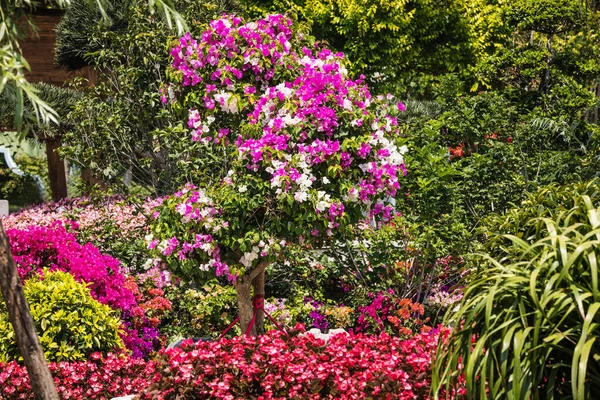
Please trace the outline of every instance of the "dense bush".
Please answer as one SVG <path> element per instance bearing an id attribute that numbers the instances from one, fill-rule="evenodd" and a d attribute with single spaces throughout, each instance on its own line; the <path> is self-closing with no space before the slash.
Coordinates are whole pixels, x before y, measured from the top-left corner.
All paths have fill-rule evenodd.
<path id="1" fill-rule="evenodd" d="M 561 213 L 572 209 L 578 206 L 580 197 L 585 196 L 590 199 L 592 204 L 597 204 L 600 200 L 600 180 L 596 179 L 587 182 L 564 185 L 552 184 L 541 188 L 527 197 L 518 207 L 514 207 L 502 214 L 492 214 L 485 219 L 484 223 L 479 229 L 479 234 L 485 236 L 484 250 L 499 259 L 509 256 L 513 249 L 518 251 L 507 235 L 514 235 L 530 244 L 539 239 L 541 234 L 546 231 L 546 225 L 543 219 L 552 219 Z M 572 222 L 586 223 L 586 215 L 574 214 Z"/>
<path id="2" fill-rule="evenodd" d="M 448 313 L 445 322 L 455 327 L 447 344 L 440 347 L 434 372 L 434 389 L 456 383 L 460 364 L 464 367 L 468 393 L 479 393 L 480 398 L 523 398 L 530 395 L 534 398 L 591 398 L 600 388 L 600 366 L 597 355 L 600 351 L 598 342 L 600 325 L 598 279 L 598 264 L 600 241 L 597 193 L 594 189 L 593 201 L 589 196 L 573 193 L 567 201 L 567 191 L 550 188 L 531 198 L 525 209 L 508 213 L 507 220 L 508 233 L 498 238 L 497 259 L 482 257 L 475 273 L 470 278 L 459 308 Z M 580 185 L 575 187 L 584 193 L 591 190 L 593 185 Z"/>
<path id="3" fill-rule="evenodd" d="M 208 337 L 217 338 L 237 316 L 237 300 L 234 286 L 228 285 L 222 285 L 217 281 L 211 281 L 200 287 L 191 287 L 187 285 L 166 287 L 166 296 L 173 304 L 172 310 L 165 315 L 163 332 L 167 334 L 170 341 L 181 338 L 196 337 Z M 239 325 L 231 330 L 231 334 L 240 334 Z"/>
<path id="4" fill-rule="evenodd" d="M 103 304 L 107 304 L 114 309 L 125 310 L 135 305 L 135 299 L 131 291 L 124 287 L 125 278 L 121 271 L 119 261 L 107 255 L 102 254 L 97 248 L 90 243 L 82 245 L 78 243 L 75 236 L 67 231 L 62 225 L 57 223 L 47 227 L 31 226 L 25 230 L 7 229 L 7 235 L 11 244 L 11 248 L 21 280 L 26 280 L 33 276 L 45 266 L 53 270 L 60 270 L 68 272 L 80 281 L 86 282 L 89 286 L 92 296 Z"/>
<path id="5" fill-rule="evenodd" d="M 50 362 L 49 366 L 60 398 L 78 400 L 104 400 L 128 394 L 135 394 L 147 385 L 154 371 L 154 363 L 128 357 L 124 355 L 109 354 L 105 356 L 99 353 L 92 353 L 86 361 L 76 362 Z M 0 363 L 0 387 L 2 391 L 0 397 L 4 400 L 35 400 L 26 367 L 13 361 L 8 363 Z"/>
<path id="6" fill-rule="evenodd" d="M 428 0 L 390 0 L 386 1 L 358 0 L 345 1 L 335 0 L 308 1 L 304 0 L 242 0 L 249 13 L 263 15 L 268 12 L 286 13 L 308 26 L 317 39 L 327 41 L 335 50 L 344 52 L 349 58 L 352 76 L 365 75 L 376 92 L 381 93 L 385 89 L 394 91 L 405 91 L 415 76 L 445 73 L 449 71 L 457 71 L 471 63 L 474 56 L 470 47 L 467 20 L 463 17 L 464 9 L 461 0 L 432 1 Z"/>
<path id="7" fill-rule="evenodd" d="M 8 200 L 10 205 L 22 207 L 43 202 L 44 193 L 37 183 L 36 179 L 31 174 L 18 175 L 7 168 L 0 168 L 0 199 L 4 199 Z"/>
<path id="8" fill-rule="evenodd" d="M 123 347 L 119 334 L 120 321 L 117 314 L 107 306 L 93 299 L 88 288 L 83 284 L 77 282 L 70 274 L 63 272 L 50 272 L 46 269 L 43 277 L 35 276 L 25 283 L 23 290 L 32 314 L 46 359 L 54 361 L 84 361 L 92 353 L 114 351 Z M 4 303 L 0 303 L 0 360 L 7 361 L 19 359 L 20 355 Z"/>
<path id="9" fill-rule="evenodd" d="M 335 335 L 327 343 L 310 335 L 287 337 L 282 333 L 272 331 L 259 339 L 245 336 L 214 342 L 193 344 L 190 340 L 181 347 L 164 351 L 158 361 L 156 373 L 152 378 L 152 384 L 140 394 L 140 399 L 202 399 L 206 398 L 323 399 L 353 399 L 374 397 L 393 399 L 426 398 L 429 393 L 429 364 L 439 338 L 446 334 L 438 331 L 424 332 L 405 342 L 385 334 L 379 336 L 349 335 Z"/>

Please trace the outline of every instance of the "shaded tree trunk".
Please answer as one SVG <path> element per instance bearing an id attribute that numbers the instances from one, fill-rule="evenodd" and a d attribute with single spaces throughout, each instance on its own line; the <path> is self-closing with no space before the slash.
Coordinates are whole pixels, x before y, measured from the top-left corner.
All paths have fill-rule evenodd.
<path id="1" fill-rule="evenodd" d="M 255 307 L 253 303 L 253 297 L 262 295 L 264 300 L 264 294 L 265 272 L 268 262 L 262 260 L 256 267 L 237 279 L 236 286 L 235 284 L 238 304 L 238 311 L 240 319 L 240 323 L 242 334 L 246 333 L 254 315 Z M 254 336 L 258 336 L 264 334 L 264 314 L 261 304 L 257 308 L 257 314 L 249 335 Z"/>
<path id="2" fill-rule="evenodd" d="M 59 155 L 57 151 L 60 146 L 60 139 L 52 138 L 46 138 L 46 153 L 47 157 L 49 178 L 52 197 L 53 201 L 58 201 L 67 197 L 67 186 L 65 166 L 64 161 L 60 159 Z"/>
<path id="3" fill-rule="evenodd" d="M 36 400 L 59 400 L 54 382 L 46 362 L 30 311 L 22 287 L 12 255 L 9 242 L 0 219 L 0 289 L 8 310 L 10 320 L 13 327 L 18 348 L 25 363 Z"/>
<path id="4" fill-rule="evenodd" d="M 85 184 L 85 188 L 86 194 L 91 193 L 91 188 L 96 185 L 103 189 L 107 189 L 106 183 L 96 177 L 92 172 L 92 171 L 86 168 L 83 168 L 81 174 L 81 179 Z"/>

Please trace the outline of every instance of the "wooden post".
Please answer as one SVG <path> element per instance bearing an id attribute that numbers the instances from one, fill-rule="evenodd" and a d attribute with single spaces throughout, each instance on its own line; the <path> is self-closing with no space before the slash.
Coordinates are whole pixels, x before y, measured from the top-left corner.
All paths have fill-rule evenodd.
<path id="1" fill-rule="evenodd" d="M 44 355 L 22 287 L 12 255 L 9 242 L 0 219 L 0 289 L 8 310 L 10 320 L 13 326 L 16 342 L 25 363 L 36 400 L 58 400 L 59 398 L 52 376 L 46 362 Z"/>
<path id="2" fill-rule="evenodd" d="M 48 169 L 51 191 L 53 201 L 58 201 L 67 197 L 67 185 L 64 161 L 60 159 L 57 149 L 60 147 L 60 139 L 54 138 L 46 138 L 46 150 L 48 165 Z"/>

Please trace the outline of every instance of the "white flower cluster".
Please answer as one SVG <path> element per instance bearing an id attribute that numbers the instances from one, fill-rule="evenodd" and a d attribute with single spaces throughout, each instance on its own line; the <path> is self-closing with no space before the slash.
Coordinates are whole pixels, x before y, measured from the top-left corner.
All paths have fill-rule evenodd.
<path id="1" fill-rule="evenodd" d="M 214 99 L 220 104 L 222 111 L 229 113 L 236 114 L 239 112 L 237 101 L 237 97 L 232 96 L 232 93 L 225 91 L 221 90 L 220 92 L 213 95 Z"/>
<path id="2" fill-rule="evenodd" d="M 270 238 L 266 244 L 262 239 L 257 245 L 252 247 L 251 251 L 247 252 L 244 252 L 243 256 L 239 260 L 241 264 L 248 268 L 252 266 L 254 261 L 261 257 L 266 257 L 269 253 L 271 247 L 275 242 L 274 238 Z M 280 244 L 283 248 L 286 244 L 285 240 L 281 240 L 279 244 Z"/>

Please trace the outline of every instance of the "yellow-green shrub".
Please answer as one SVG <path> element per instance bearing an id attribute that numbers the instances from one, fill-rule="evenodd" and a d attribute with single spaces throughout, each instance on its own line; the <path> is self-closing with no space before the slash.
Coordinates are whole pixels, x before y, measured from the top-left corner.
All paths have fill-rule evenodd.
<path id="1" fill-rule="evenodd" d="M 44 270 L 44 277 L 38 276 L 29 279 L 23 287 L 47 361 L 55 361 L 86 360 L 91 353 L 113 351 L 124 347 L 119 334 L 120 321 L 116 313 L 107 306 L 93 299 L 86 285 L 78 282 L 68 273 L 59 271 L 51 272 Z M 15 340 L 13 329 L 8 317 L 7 309 L 2 301 L 0 305 L 0 362 L 21 359 Z"/>

